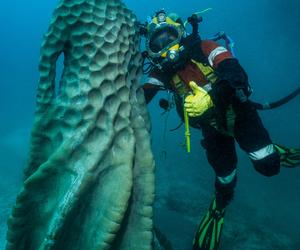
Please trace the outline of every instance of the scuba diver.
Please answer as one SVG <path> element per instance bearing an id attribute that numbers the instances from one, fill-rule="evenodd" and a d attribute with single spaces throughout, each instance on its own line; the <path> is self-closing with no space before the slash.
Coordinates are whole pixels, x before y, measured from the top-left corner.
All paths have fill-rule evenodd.
<path id="1" fill-rule="evenodd" d="M 295 91 L 290 95 L 276 102 L 264 105 L 253 102 L 249 99 L 252 90 L 249 84 L 247 74 L 233 54 L 230 44 L 230 39 L 221 32 L 221 36 L 226 41 L 226 46 L 222 46 L 214 40 L 202 40 L 198 31 L 198 27 L 202 19 L 199 15 L 194 14 L 184 23 L 176 13 L 167 14 L 164 10 L 159 10 L 145 25 L 140 24 L 140 33 L 146 37 L 146 50 L 143 54 L 144 60 L 143 65 L 144 73 L 148 75 L 147 81 L 142 87 L 144 91 L 146 101 L 148 104 L 158 91 L 165 90 L 173 93 L 177 111 L 185 125 L 202 130 L 203 139 L 201 143 L 206 152 L 208 161 L 215 171 L 215 192 L 210 207 L 200 223 L 193 242 L 193 249 L 201 250 L 208 249 L 213 250 L 218 248 L 223 224 L 226 207 L 233 198 L 237 179 L 237 158 L 235 146 L 235 140 L 243 151 L 247 153 L 254 167 L 260 174 L 270 177 L 278 174 L 281 166 L 292 167 L 300 164 L 300 150 L 286 148 L 273 143 L 258 114 L 257 109 L 268 109 L 280 106 L 299 94 L 300 88 Z M 187 23 L 191 24 L 193 29 L 191 33 L 187 33 L 185 27 Z M 167 102 L 162 102 L 164 106 L 168 106 Z M 185 133 L 187 139 L 190 133 Z"/>

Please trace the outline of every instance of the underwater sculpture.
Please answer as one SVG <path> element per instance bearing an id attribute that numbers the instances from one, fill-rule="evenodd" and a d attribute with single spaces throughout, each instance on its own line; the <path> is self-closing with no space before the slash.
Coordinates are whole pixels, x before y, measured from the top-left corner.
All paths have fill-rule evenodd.
<path id="1" fill-rule="evenodd" d="M 29 162 L 25 172 L 25 181 L 8 222 L 7 249 L 87 249 L 152 249 L 152 243 L 154 184 L 154 165 L 149 136 L 150 124 L 143 93 L 137 86 L 141 72 L 141 57 L 139 51 L 139 38 L 134 15 L 118 0 L 65 0 L 60 2 L 56 9 L 49 29 L 42 44 L 40 63 L 40 78 L 37 95 L 37 105 L 34 126 L 32 130 Z M 62 52 L 64 56 L 64 67 L 58 90 L 55 88 L 56 62 Z"/>

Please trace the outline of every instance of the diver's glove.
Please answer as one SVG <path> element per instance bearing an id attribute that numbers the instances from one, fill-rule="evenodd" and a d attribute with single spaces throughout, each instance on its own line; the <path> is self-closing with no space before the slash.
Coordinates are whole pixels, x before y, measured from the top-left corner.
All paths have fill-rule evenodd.
<path id="1" fill-rule="evenodd" d="M 200 87 L 193 81 L 192 80 L 189 84 L 191 89 L 192 89 L 193 94 L 188 95 L 185 99 L 185 101 L 184 106 L 187 112 L 190 117 L 195 117 L 200 116 L 206 111 L 210 108 L 213 107 L 213 103 L 211 98 L 209 94 L 204 89 Z"/>

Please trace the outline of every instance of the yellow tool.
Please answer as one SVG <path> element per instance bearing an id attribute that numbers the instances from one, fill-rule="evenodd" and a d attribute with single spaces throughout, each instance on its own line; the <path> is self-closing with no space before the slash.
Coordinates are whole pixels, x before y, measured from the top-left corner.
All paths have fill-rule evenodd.
<path id="1" fill-rule="evenodd" d="M 184 109 L 184 116 L 185 130 L 186 146 L 187 152 L 190 153 L 191 149 L 190 136 L 191 136 L 190 132 L 189 123 L 189 119 L 188 114 L 185 108 Z"/>

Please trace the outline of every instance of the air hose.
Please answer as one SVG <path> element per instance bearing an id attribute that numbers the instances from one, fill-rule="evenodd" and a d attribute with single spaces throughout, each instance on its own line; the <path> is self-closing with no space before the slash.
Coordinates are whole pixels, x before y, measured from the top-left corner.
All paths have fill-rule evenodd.
<path id="1" fill-rule="evenodd" d="M 300 87 L 299 87 L 293 91 L 293 92 L 286 96 L 282 98 L 277 101 L 269 103 L 270 102 L 267 102 L 263 104 L 251 101 L 250 101 L 254 107 L 258 110 L 268 110 L 276 108 L 281 106 L 287 103 L 293 99 L 300 94 Z"/>

